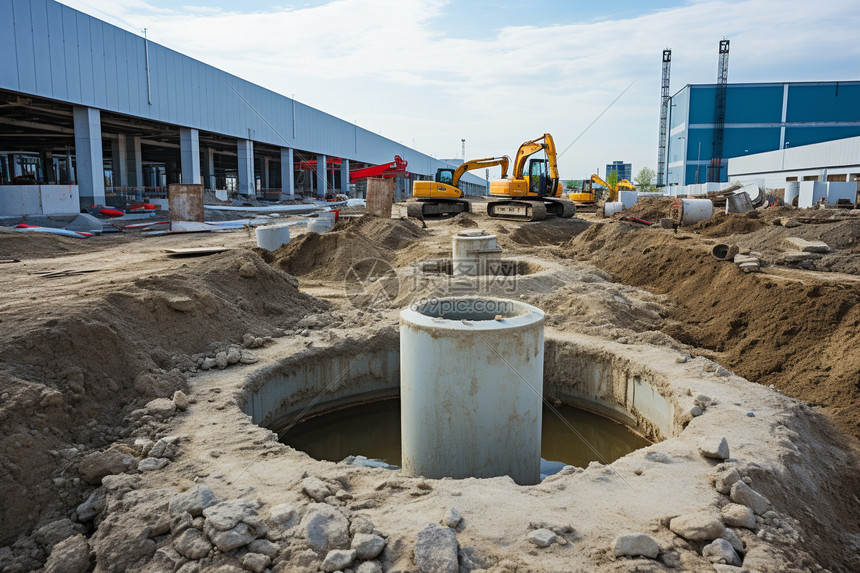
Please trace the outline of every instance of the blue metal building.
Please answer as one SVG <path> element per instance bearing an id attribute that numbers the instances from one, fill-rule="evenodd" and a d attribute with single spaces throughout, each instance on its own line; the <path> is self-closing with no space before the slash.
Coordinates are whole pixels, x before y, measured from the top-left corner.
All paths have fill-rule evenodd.
<path id="1" fill-rule="evenodd" d="M 727 88 L 724 140 L 720 181 L 727 181 L 727 163 L 730 158 L 856 136 L 860 135 L 860 81 L 843 82 L 814 82 L 729 84 Z M 707 170 L 713 155 L 715 105 L 717 85 L 687 85 L 672 97 L 670 103 L 669 137 L 667 144 L 667 185 L 672 186 L 705 183 Z"/>
<path id="2" fill-rule="evenodd" d="M 82 204 L 103 203 L 110 186 L 138 188 L 172 182 L 203 183 L 206 188 L 223 188 L 232 181 L 239 193 L 252 194 L 262 188 L 276 188 L 291 195 L 298 184 L 313 189 L 315 194 L 348 189 L 350 167 L 391 162 L 396 154 L 407 160 L 411 178 L 430 178 L 444 163 L 373 132 L 276 93 L 51 0 L 0 0 L 0 153 L 19 170 L 25 165 L 43 183 L 77 184 Z M 469 173 L 463 183 L 476 195 L 486 190 L 486 181 Z M 295 167 L 302 160 L 316 160 L 316 172 L 302 172 Z M 336 169 L 326 169 L 330 158 L 340 159 Z"/>

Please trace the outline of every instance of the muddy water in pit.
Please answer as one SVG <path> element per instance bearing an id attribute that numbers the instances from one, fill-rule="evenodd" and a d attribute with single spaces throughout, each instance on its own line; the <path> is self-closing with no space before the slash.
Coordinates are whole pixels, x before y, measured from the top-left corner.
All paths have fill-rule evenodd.
<path id="1" fill-rule="evenodd" d="M 357 405 L 321 414 L 298 423 L 282 436 L 280 441 L 317 459 L 338 462 L 349 456 L 363 456 L 370 459 L 382 460 L 395 467 L 401 464 L 400 437 L 400 400 L 395 398 Z M 541 474 L 551 475 L 566 465 L 585 467 L 592 461 L 610 463 L 623 456 L 650 443 L 621 424 L 584 410 L 562 405 L 554 408 L 566 420 L 563 421 L 545 405 L 543 410 Z M 568 424 L 576 430 L 572 432 Z"/>

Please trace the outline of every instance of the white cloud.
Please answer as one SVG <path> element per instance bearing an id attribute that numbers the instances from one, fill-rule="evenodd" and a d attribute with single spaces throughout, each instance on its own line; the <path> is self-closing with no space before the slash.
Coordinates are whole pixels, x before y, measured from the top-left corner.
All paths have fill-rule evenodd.
<path id="1" fill-rule="evenodd" d="M 542 27 L 508 25 L 482 40 L 446 36 L 443 15 L 446 2 L 438 0 L 339 0 L 311 8 L 275 8 L 255 13 L 215 10 L 199 6 L 158 9 L 141 0 L 119 3 L 108 0 L 67 0 L 67 4 L 136 32 L 147 26 L 150 39 L 284 94 L 294 93 L 299 100 L 391 138 L 437 156 L 459 156 L 461 136 L 467 138 L 467 156 L 513 154 L 520 142 L 550 131 L 562 150 L 635 78 L 634 87 L 561 159 L 562 177 L 583 177 L 612 160 L 633 161 L 635 171 L 645 165 L 655 168 L 661 57 L 663 47 L 673 48 L 673 92 L 686 83 L 712 83 L 716 77 L 717 43 L 725 34 L 732 41 L 729 81 L 857 79 L 860 50 L 856 41 L 860 12 L 854 1 L 842 0 L 814 3 L 798 0 L 699 1 L 629 19 Z"/>

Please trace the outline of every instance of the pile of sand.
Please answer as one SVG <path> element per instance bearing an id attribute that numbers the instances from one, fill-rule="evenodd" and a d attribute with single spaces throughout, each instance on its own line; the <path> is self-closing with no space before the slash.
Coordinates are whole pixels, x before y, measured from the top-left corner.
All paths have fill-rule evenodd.
<path id="1" fill-rule="evenodd" d="M 662 218 L 670 217 L 670 210 L 675 198 L 667 197 L 644 197 L 640 196 L 636 204 L 620 213 L 617 217 L 626 216 L 632 216 L 657 223 Z"/>
<path id="2" fill-rule="evenodd" d="M 761 217 L 759 211 L 752 211 L 747 213 L 735 213 L 727 214 L 723 212 L 718 212 L 710 219 L 698 223 L 685 230 L 688 230 L 707 237 L 723 237 L 751 233 L 768 225 Z"/>
<path id="3" fill-rule="evenodd" d="M 487 233 L 496 235 L 500 244 L 507 247 L 528 246 L 558 246 L 566 243 L 590 227 L 593 223 L 579 218 L 561 219 L 554 217 L 550 217 L 542 221 L 523 224 L 515 227 L 505 222 L 494 221 L 486 227 Z"/>
<path id="4" fill-rule="evenodd" d="M 338 280 L 344 277 L 352 266 L 363 259 L 374 258 L 391 261 L 398 251 L 408 247 L 427 235 L 426 231 L 411 221 L 376 218 L 371 216 L 364 216 L 359 218 L 350 218 L 337 223 L 329 232 L 323 234 L 307 233 L 296 238 L 272 253 L 260 252 L 271 265 L 292 275 L 322 280 Z"/>
<path id="5" fill-rule="evenodd" d="M 843 283 L 823 280 L 811 274 L 801 282 L 762 274 L 743 274 L 735 264 L 720 262 L 709 255 L 708 246 L 694 237 L 620 223 L 608 223 L 594 226 L 571 241 L 565 248 L 570 256 L 584 259 L 610 273 L 618 281 L 669 296 L 675 302 L 668 321 L 662 330 L 682 342 L 719 353 L 718 361 L 754 382 L 773 385 L 789 395 L 824 407 L 850 433 L 860 437 L 860 353 L 860 290 L 855 282 Z"/>
<path id="6" fill-rule="evenodd" d="M 168 397 L 185 384 L 185 373 L 195 365 L 189 356 L 227 342 L 240 342 L 244 333 L 268 337 L 278 328 L 289 328 L 305 315 L 322 309 L 327 305 L 298 291 L 296 279 L 266 264 L 252 252 L 243 250 L 192 260 L 175 272 L 116 284 L 114 289 L 81 297 L 75 306 L 45 306 L 41 316 L 1 316 L 5 326 L 0 332 L 0 424 L 4 429 L 4 439 L 0 444 L 0 496 L 4 501 L 0 510 L 0 541 L 6 543 L 41 519 L 34 505 L 47 512 L 75 500 L 78 493 L 68 478 L 54 482 L 50 479 L 76 473 L 72 470 L 64 470 L 55 453 L 77 445 L 96 448 L 118 438 L 120 422 L 129 411 L 156 397 Z"/>

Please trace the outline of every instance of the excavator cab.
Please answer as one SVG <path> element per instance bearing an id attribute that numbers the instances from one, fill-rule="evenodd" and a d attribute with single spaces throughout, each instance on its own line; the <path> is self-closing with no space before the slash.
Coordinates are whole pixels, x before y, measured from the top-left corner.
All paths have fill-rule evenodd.
<path id="1" fill-rule="evenodd" d="M 454 169 L 441 168 L 437 170 L 435 178 L 435 182 L 453 186 L 454 173 Z"/>

